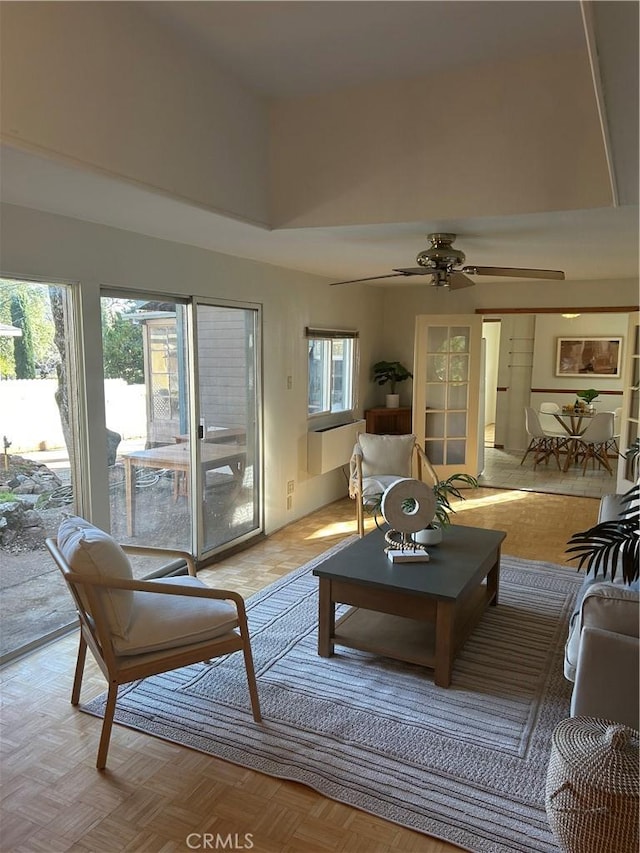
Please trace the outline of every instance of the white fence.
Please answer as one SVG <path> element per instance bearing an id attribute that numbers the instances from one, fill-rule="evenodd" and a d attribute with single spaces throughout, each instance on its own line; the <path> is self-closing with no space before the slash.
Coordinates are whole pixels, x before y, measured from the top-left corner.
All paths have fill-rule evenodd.
<path id="1" fill-rule="evenodd" d="M 34 380 L 0 380 L 0 442 L 5 435 L 11 443 L 11 453 L 18 453 L 64 447 L 64 441 L 55 394 L 58 384 L 56 379 L 38 379 Z M 120 433 L 124 439 L 137 438 L 146 435 L 145 385 L 128 385 L 122 379 L 105 380 L 105 401 L 108 427 Z"/>

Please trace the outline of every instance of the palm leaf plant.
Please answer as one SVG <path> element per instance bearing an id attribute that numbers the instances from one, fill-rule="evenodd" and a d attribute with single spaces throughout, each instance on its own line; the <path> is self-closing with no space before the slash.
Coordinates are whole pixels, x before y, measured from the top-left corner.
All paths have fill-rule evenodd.
<path id="1" fill-rule="evenodd" d="M 622 507 L 617 519 L 600 522 L 587 530 L 573 534 L 568 543 L 567 553 L 573 554 L 568 560 L 578 560 L 578 569 L 586 568 L 589 573 L 592 569 L 596 578 L 599 573 L 614 580 L 619 567 L 625 584 L 630 584 L 639 579 L 640 530 L 640 486 L 636 483 L 621 499 Z"/>

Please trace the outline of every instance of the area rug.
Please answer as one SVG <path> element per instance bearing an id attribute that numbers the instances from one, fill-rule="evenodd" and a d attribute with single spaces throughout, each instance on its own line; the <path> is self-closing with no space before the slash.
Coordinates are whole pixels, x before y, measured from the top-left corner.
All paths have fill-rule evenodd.
<path id="1" fill-rule="evenodd" d="M 569 714 L 570 686 L 562 674 L 563 647 L 569 617 L 580 580 L 574 569 L 508 557 L 502 558 L 499 606 L 489 608 L 457 657 L 450 689 L 435 688 L 430 670 L 342 648 L 328 660 L 317 655 L 317 580 L 310 570 L 351 540 L 347 540 L 249 599 L 248 612 L 264 724 L 252 722 L 241 654 L 237 654 L 124 686 L 118 695 L 117 722 L 269 775 L 300 782 L 333 799 L 477 853 L 506 853 L 557 850 L 544 811 L 544 788 L 553 728 Z M 103 712 L 104 696 L 82 708 L 98 716 Z"/>

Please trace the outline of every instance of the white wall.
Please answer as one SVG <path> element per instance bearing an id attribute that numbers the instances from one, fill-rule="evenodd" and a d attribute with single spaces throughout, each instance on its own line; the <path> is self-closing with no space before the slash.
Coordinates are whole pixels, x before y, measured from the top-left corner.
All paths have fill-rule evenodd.
<path id="1" fill-rule="evenodd" d="M 497 400 L 498 375 L 501 328 L 500 322 L 484 322 L 483 327 L 483 336 L 486 340 L 485 361 L 485 377 L 484 426 L 495 423 Z"/>
<path id="2" fill-rule="evenodd" d="M 91 514 L 98 524 L 106 518 L 107 508 L 100 500 L 101 493 L 107 494 L 107 482 L 101 483 L 106 451 L 104 444 L 104 399 L 101 384 L 92 379 L 102 370 L 99 285 L 159 294 L 192 295 L 261 304 L 263 313 L 265 513 L 267 533 L 346 494 L 346 482 L 340 469 L 313 479 L 306 472 L 307 432 L 307 344 L 304 334 L 305 326 L 359 329 L 362 366 L 359 391 L 361 406 L 375 390 L 367 372 L 381 339 L 383 291 L 372 291 L 364 301 L 359 289 L 318 287 L 326 282 L 313 276 L 80 221 L 5 204 L 0 219 L 0 239 L 2 246 L 2 275 L 78 283 L 83 311 L 83 334 L 88 375 L 84 390 L 87 401 L 86 427 L 89 443 L 91 476 L 98 487 Z M 286 510 L 286 481 L 295 480 L 292 512 Z M 293 376 L 292 390 L 287 390 L 287 376 Z"/>
<path id="3" fill-rule="evenodd" d="M 622 404 L 624 352 L 630 342 L 624 340 L 627 334 L 628 314 L 609 313 L 605 314 L 584 314 L 574 319 L 567 319 L 555 314 L 538 314 L 535 318 L 535 334 L 531 384 L 532 392 L 530 405 L 536 409 L 542 401 L 557 402 L 560 406 L 575 402 L 576 391 L 593 388 L 602 394 L 594 402 L 597 411 L 612 411 Z M 585 376 L 555 376 L 557 341 L 558 337 L 603 337 L 623 339 L 620 368 L 621 374 L 617 377 L 585 375 Z M 538 391 L 534 389 L 554 389 Z"/>

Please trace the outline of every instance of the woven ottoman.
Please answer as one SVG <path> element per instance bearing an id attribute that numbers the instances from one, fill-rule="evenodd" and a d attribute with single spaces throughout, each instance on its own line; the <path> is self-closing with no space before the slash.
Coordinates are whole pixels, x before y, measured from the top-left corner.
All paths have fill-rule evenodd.
<path id="1" fill-rule="evenodd" d="M 619 853 L 637 853 L 640 848 L 639 817 L 640 792 L 639 769 L 639 732 L 626 726 L 609 721 L 590 717 L 573 717 L 562 721 L 554 731 L 546 784 L 545 805 L 550 826 L 561 849 L 567 853 L 602 853 L 607 850 Z"/>

